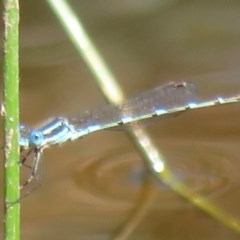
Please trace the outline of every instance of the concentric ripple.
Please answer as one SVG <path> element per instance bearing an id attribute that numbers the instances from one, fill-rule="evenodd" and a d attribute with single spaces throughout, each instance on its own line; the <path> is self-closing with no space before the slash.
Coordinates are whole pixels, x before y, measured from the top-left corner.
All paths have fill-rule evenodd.
<path id="1" fill-rule="evenodd" d="M 157 199 L 154 203 L 155 208 L 170 208 L 181 207 L 187 203 L 182 199 L 169 188 L 159 181 L 152 177 L 150 172 L 135 149 L 123 148 L 115 149 L 101 156 L 90 159 L 79 165 L 75 172 L 74 179 L 79 189 L 97 198 L 117 203 L 132 203 L 137 200 L 142 190 L 150 184 L 157 193 Z M 160 144 L 166 163 L 170 168 L 177 180 L 182 182 L 192 190 L 208 198 L 217 198 L 231 190 L 231 183 L 238 178 L 238 171 L 239 159 L 237 155 L 237 151 L 234 151 L 231 143 L 221 143 L 194 141 L 179 141 L 169 140 Z M 151 178 L 151 181 L 144 181 L 149 178 Z"/>

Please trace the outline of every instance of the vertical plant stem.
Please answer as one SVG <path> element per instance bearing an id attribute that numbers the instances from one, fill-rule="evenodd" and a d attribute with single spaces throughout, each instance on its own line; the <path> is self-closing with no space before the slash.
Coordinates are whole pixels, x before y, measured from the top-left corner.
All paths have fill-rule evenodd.
<path id="1" fill-rule="evenodd" d="M 4 239 L 11 240 L 15 240 L 19 239 L 20 230 L 20 205 L 18 201 L 20 196 L 19 187 L 19 146 L 18 144 L 19 132 L 18 128 L 19 124 L 19 32 L 18 28 L 19 22 L 19 5 L 18 0 L 4 0 L 4 104 L 2 107 L 2 113 L 4 116 L 4 158 L 5 162 L 4 167 L 4 230 Z"/>

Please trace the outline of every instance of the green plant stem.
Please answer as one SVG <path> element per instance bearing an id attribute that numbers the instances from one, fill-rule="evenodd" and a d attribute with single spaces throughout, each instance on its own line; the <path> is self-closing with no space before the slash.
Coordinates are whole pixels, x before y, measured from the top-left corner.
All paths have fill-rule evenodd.
<path id="1" fill-rule="evenodd" d="M 18 125 L 19 127 L 19 49 L 19 32 L 18 28 L 19 24 L 19 4 L 17 0 L 4 0 L 4 104 L 2 107 L 2 113 L 4 116 L 4 158 L 5 162 L 4 167 L 4 230 L 4 239 L 11 240 L 18 240 L 20 236 L 20 205 L 18 201 L 20 197 L 19 186 L 19 148 L 18 144 L 19 132 Z"/>

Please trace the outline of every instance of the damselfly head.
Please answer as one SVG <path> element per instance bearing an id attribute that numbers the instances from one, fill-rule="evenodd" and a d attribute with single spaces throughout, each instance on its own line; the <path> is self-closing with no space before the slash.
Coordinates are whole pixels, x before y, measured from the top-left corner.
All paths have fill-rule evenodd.
<path id="1" fill-rule="evenodd" d="M 29 137 L 29 146 L 34 146 L 36 147 L 41 145 L 44 139 L 44 136 L 42 132 L 38 130 L 32 130 L 31 132 L 30 130 Z"/>

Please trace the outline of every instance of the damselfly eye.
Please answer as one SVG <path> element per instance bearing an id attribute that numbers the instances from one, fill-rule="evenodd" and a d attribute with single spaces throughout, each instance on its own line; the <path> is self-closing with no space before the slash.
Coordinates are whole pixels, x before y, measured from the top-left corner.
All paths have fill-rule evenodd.
<path id="1" fill-rule="evenodd" d="M 34 130 L 30 132 L 29 137 L 29 145 L 33 146 L 37 146 L 41 145 L 44 139 L 43 133 L 42 132 L 37 130 Z"/>

